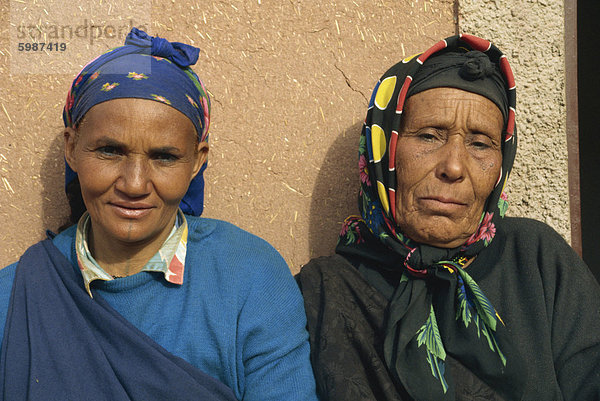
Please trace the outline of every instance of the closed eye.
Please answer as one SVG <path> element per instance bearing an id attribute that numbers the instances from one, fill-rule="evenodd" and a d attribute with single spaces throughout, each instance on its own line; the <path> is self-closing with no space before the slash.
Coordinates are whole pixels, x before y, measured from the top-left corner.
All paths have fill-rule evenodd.
<path id="1" fill-rule="evenodd" d="M 480 141 L 475 141 L 471 143 L 473 144 L 472 145 L 478 148 L 482 149 L 486 149 L 490 147 L 490 144 Z"/>
<path id="2" fill-rule="evenodd" d="M 470 142 L 471 146 L 475 147 L 475 148 L 483 150 L 488 149 L 494 147 L 495 143 L 488 135 L 480 133 L 478 133 L 472 137 Z"/>

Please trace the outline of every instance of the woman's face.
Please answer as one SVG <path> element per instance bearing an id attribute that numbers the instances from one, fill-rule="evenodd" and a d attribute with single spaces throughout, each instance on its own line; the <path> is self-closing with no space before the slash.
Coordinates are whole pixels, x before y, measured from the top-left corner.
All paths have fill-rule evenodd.
<path id="1" fill-rule="evenodd" d="M 491 193 L 500 174 L 502 161 L 501 138 L 503 119 L 500 109 L 491 101 L 480 95 L 453 88 L 433 88 L 407 98 L 396 150 L 397 201 L 395 219 L 401 230 L 413 240 L 438 247 L 451 248 L 463 244 L 477 229 L 486 199 Z"/>
<path id="2" fill-rule="evenodd" d="M 106 244 L 122 243 L 144 245 L 161 245 L 172 229 L 178 206 L 190 183 L 206 159 L 208 148 L 206 142 L 198 143 L 194 125 L 187 117 L 172 107 L 152 100 L 128 98 L 112 100 L 95 105 L 87 112 L 77 131 L 67 128 L 64 133 L 66 159 L 72 169 L 78 174 L 83 199 L 91 218 L 94 244 L 101 240 Z"/>

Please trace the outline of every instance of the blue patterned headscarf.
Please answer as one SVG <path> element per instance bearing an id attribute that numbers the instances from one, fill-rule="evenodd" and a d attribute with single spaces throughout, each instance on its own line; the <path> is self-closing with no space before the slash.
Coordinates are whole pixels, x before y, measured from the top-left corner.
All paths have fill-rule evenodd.
<path id="1" fill-rule="evenodd" d="M 190 67 L 198 61 L 199 49 L 189 45 L 177 42 L 170 42 L 165 39 L 151 36 L 136 28 L 132 28 L 131 32 L 127 35 L 124 46 L 112 49 L 88 63 L 76 77 L 69 91 L 63 113 L 64 127 L 76 127 L 90 108 L 99 103 L 118 98 L 137 98 L 148 99 L 164 103 L 178 110 L 190 119 L 195 127 L 200 142 L 208 140 L 210 102 L 207 91 L 202 83 Z M 203 174 L 205 163 L 198 174 L 192 181 L 180 205 L 184 213 L 199 216 L 203 211 L 204 183 Z M 78 176 L 65 162 L 65 184 L 67 185 Z"/>

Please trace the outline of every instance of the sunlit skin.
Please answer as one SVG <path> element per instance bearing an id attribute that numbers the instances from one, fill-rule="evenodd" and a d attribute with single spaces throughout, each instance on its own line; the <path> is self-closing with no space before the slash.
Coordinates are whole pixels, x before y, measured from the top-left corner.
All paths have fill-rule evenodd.
<path id="1" fill-rule="evenodd" d="M 152 100 L 128 98 L 115 99 L 95 105 L 88 111 L 77 129 L 66 128 L 64 132 L 65 148 L 65 157 L 70 167 L 78 174 L 83 199 L 91 218 L 90 241 L 90 251 L 98 263 L 111 275 L 126 276 L 138 272 L 160 248 L 172 230 L 178 206 L 190 183 L 206 160 L 208 149 L 206 142 L 199 143 L 194 125 L 185 115 L 170 106 Z"/>
<path id="2" fill-rule="evenodd" d="M 411 96 L 406 100 L 396 151 L 397 198 L 395 219 L 401 230 L 413 240 L 438 247 L 450 248 L 462 245 L 477 229 L 486 200 L 491 193 L 500 174 L 502 161 L 501 142 L 503 119 L 500 109 L 490 100 L 480 95 L 453 88 L 434 88 Z"/>

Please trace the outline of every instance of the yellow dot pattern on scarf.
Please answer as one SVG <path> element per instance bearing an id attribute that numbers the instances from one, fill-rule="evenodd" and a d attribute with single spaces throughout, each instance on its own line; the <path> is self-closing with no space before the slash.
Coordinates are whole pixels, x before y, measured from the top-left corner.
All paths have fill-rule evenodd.
<path id="1" fill-rule="evenodd" d="M 374 103 L 379 110 L 384 110 L 388 105 L 392 97 L 396 84 L 397 79 L 396 76 L 391 76 L 383 80 L 379 86 L 378 90 L 375 97 Z"/>
<path id="2" fill-rule="evenodd" d="M 379 126 L 374 123 L 371 127 L 371 140 L 373 156 L 373 161 L 376 163 L 380 162 L 382 158 L 386 151 L 386 140 L 384 130 Z"/>
<path id="3" fill-rule="evenodd" d="M 383 208 L 386 213 L 389 213 L 389 203 L 386 189 L 383 183 L 379 181 L 377 181 L 377 186 L 379 198 L 381 202 Z"/>

